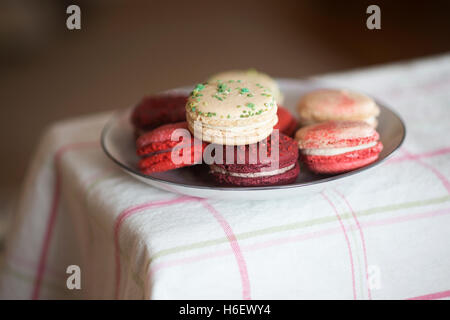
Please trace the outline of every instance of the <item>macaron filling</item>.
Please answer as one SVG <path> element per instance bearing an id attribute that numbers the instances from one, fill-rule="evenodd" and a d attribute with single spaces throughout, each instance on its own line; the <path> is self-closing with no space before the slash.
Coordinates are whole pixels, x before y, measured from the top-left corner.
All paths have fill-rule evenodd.
<path id="1" fill-rule="evenodd" d="M 248 178 L 263 177 L 272 176 L 284 173 L 294 168 L 295 167 L 295 163 L 292 164 L 286 167 L 274 170 L 245 173 L 231 172 L 221 167 L 214 165 L 210 165 L 210 170 L 213 172 L 236 177 Z"/>
<path id="2" fill-rule="evenodd" d="M 364 149 L 371 148 L 377 145 L 378 141 L 374 141 L 369 143 L 351 147 L 331 148 L 326 148 L 304 149 L 300 149 L 300 152 L 305 155 L 327 156 L 330 156 L 337 155 Z"/>

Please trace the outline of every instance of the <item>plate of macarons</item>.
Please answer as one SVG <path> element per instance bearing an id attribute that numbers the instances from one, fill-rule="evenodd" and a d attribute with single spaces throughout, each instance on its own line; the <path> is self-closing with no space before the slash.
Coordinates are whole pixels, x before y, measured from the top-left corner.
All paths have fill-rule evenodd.
<path id="1" fill-rule="evenodd" d="M 361 92 L 345 88 L 327 88 L 313 81 L 292 79 L 274 79 L 264 73 L 252 69 L 221 72 L 213 75 L 205 81 L 192 86 L 169 90 L 144 97 L 134 106 L 117 112 L 103 129 L 101 140 L 103 149 L 108 157 L 128 174 L 147 184 L 163 190 L 195 197 L 234 200 L 262 200 L 310 194 L 346 180 L 360 179 L 362 175 L 371 174 L 373 168 L 391 156 L 403 144 L 406 129 L 402 119 L 382 102 Z"/>

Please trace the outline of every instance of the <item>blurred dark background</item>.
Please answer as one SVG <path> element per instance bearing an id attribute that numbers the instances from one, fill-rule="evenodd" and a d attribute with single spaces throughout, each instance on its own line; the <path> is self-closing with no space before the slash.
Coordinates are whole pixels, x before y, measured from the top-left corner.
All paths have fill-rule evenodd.
<path id="1" fill-rule="evenodd" d="M 58 0 L 0 0 L 0 82 L 1 112 L 0 139 L 2 149 L 0 191 L 0 211 L 6 211 L 19 186 L 28 163 L 44 128 L 55 120 L 129 106 L 146 94 L 203 80 L 212 73 L 232 68 L 254 67 L 277 77 L 302 77 L 403 60 L 447 52 L 450 48 L 450 1 L 349 1 L 298 0 L 294 1 L 141 1 L 107 0 L 68 1 Z M 81 30 L 69 31 L 66 27 L 66 7 L 74 3 L 81 7 Z M 381 7 L 381 30 L 367 30 L 366 25 L 366 7 L 375 3 Z"/>

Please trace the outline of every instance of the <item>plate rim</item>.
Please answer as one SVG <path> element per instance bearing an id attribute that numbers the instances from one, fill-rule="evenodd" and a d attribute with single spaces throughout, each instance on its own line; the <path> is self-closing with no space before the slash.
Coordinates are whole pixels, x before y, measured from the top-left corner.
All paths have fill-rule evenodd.
<path id="1" fill-rule="evenodd" d="M 122 169 L 134 175 L 137 175 L 141 178 L 151 180 L 156 182 L 175 186 L 193 189 L 211 189 L 230 192 L 241 191 L 261 191 L 285 189 L 300 188 L 315 185 L 319 185 L 324 183 L 342 179 L 349 177 L 372 168 L 381 164 L 387 160 L 403 145 L 407 133 L 406 126 L 401 116 L 395 111 L 387 106 L 387 104 L 379 100 L 374 98 L 375 102 L 382 108 L 386 109 L 394 115 L 400 122 L 403 134 L 399 144 L 384 158 L 376 161 L 366 166 L 350 171 L 336 175 L 329 176 L 319 180 L 285 185 L 267 186 L 238 187 L 204 186 L 196 186 L 188 184 L 169 181 L 159 178 L 150 176 L 134 170 L 117 160 L 107 149 L 105 139 L 110 128 L 121 115 L 130 111 L 131 107 L 124 110 L 123 109 L 117 110 L 107 122 L 103 128 L 101 134 L 101 146 L 105 154 L 117 165 Z M 169 91 L 183 89 L 186 87 L 172 89 L 165 91 Z M 279 79 L 282 80 L 298 80 L 296 79 Z"/>

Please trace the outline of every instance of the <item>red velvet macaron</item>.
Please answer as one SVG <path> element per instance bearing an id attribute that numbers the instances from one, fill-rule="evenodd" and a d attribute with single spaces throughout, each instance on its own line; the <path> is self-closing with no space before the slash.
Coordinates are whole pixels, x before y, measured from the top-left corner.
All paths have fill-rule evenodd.
<path id="1" fill-rule="evenodd" d="M 280 132 L 290 137 L 292 137 L 296 130 L 298 126 L 298 124 L 296 120 L 292 114 L 285 108 L 279 105 L 278 104 L 277 115 L 278 117 L 278 121 L 274 128 L 280 130 Z"/>
<path id="2" fill-rule="evenodd" d="M 279 135 L 273 134 L 262 141 L 254 144 L 239 146 L 223 146 L 223 160 L 220 164 L 214 163 L 210 165 L 210 172 L 219 184 L 234 186 L 258 186 L 279 185 L 291 183 L 295 181 L 300 171 L 298 160 L 298 149 L 296 141 L 281 133 Z M 278 152 L 273 149 L 277 148 Z M 232 152 L 231 157 L 229 152 Z"/>
<path id="3" fill-rule="evenodd" d="M 147 174 L 156 172 L 160 172 L 201 163 L 203 151 L 207 144 L 193 138 L 188 130 L 187 122 L 177 122 L 179 123 L 167 124 L 159 127 L 140 136 L 136 142 L 137 154 L 142 157 L 139 163 L 139 168 L 142 173 Z"/>
<path id="4" fill-rule="evenodd" d="M 185 106 L 187 101 L 188 95 L 178 94 L 169 94 L 161 94 L 144 97 L 134 109 L 131 116 L 131 121 L 139 135 L 145 132 L 153 129 L 165 124 L 178 122 L 186 120 Z"/>
<path id="5" fill-rule="evenodd" d="M 304 127 L 297 131 L 295 138 L 298 144 L 301 153 L 300 158 L 310 170 L 316 173 L 327 174 L 335 174 L 353 170 L 367 165 L 377 160 L 383 146 L 379 139 L 379 134 L 373 127 L 362 121 L 329 121 Z"/>

